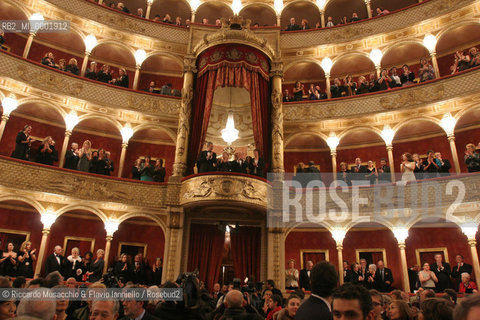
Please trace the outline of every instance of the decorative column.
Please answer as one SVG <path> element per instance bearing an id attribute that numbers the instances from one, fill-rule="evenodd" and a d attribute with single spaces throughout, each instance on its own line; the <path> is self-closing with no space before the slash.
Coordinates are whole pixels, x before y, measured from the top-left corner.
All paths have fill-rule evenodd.
<path id="1" fill-rule="evenodd" d="M 284 168 L 284 144 L 283 111 L 282 86 L 283 68 L 283 63 L 277 59 L 272 62 L 272 67 L 270 72 L 272 88 L 272 112 L 271 116 L 272 132 L 272 171 L 275 175 L 280 174 L 283 178 Z M 278 179 L 282 179 L 281 177 L 277 177 Z"/>
<path id="2" fill-rule="evenodd" d="M 370 5 L 371 0 L 364 0 L 366 6 L 367 12 L 367 14 L 368 18 L 372 18 L 372 14 L 371 3 Z"/>
<path id="3" fill-rule="evenodd" d="M 283 0 L 274 0 L 274 8 L 276 12 L 277 22 L 276 26 L 281 27 L 281 15 L 283 8 Z"/>
<path id="4" fill-rule="evenodd" d="M 343 229 L 335 229 L 331 231 L 331 232 L 336 244 L 338 258 L 338 262 L 339 282 L 341 286 L 344 282 L 344 278 L 343 275 L 344 271 L 343 266 L 343 241 L 347 232 Z"/>
<path id="5" fill-rule="evenodd" d="M 33 42 L 33 40 L 36 34 L 36 32 L 31 31 L 29 34 L 29 36 L 26 43 L 22 57 L 26 59 L 27 59 L 31 46 Z"/>
<path id="6" fill-rule="evenodd" d="M 444 130 L 447 135 L 451 151 L 451 152 L 456 174 L 460 174 L 461 173 L 459 160 L 456 146 L 455 141 L 455 137 L 454 132 L 456 124 L 456 120 L 450 113 L 446 113 L 442 118 L 439 124 Z"/>
<path id="7" fill-rule="evenodd" d="M 34 38 L 40 26 L 36 24 L 44 21 L 44 17 L 39 13 L 35 13 L 31 15 L 29 19 L 30 23 L 34 23 L 31 26 L 29 36 L 26 43 L 22 57 L 26 59 L 28 56 Z"/>
<path id="8" fill-rule="evenodd" d="M 333 63 L 331 59 L 327 57 L 325 57 L 321 62 L 321 66 L 324 71 L 326 80 L 326 90 L 327 98 L 329 99 L 331 98 L 330 83 L 330 72 L 333 65 Z"/>
<path id="9" fill-rule="evenodd" d="M 97 44 L 97 40 L 95 36 L 91 34 L 87 36 L 86 36 L 84 40 L 85 46 L 85 54 L 82 65 L 80 75 L 82 78 L 85 74 L 88 64 L 89 57 L 92 51 L 95 47 Z"/>
<path id="10" fill-rule="evenodd" d="M 193 95 L 193 86 L 195 75 L 193 75 L 197 72 L 196 65 L 196 58 L 193 56 L 186 56 L 184 60 L 184 81 L 182 91 L 182 95 L 181 106 L 179 112 L 179 120 L 177 134 L 175 158 L 173 166 L 173 176 L 178 180 L 185 175 L 187 167 L 187 162 L 188 146 L 191 124 L 191 119 Z"/>
<path id="11" fill-rule="evenodd" d="M 121 129 L 122 141 L 122 147 L 119 165 L 119 168 L 117 176 L 120 178 L 122 176 L 124 165 L 129 139 L 132 137 L 134 132 L 130 125 L 128 123 Z"/>
<path id="12" fill-rule="evenodd" d="M 36 264 L 34 275 L 35 278 L 40 276 L 41 269 L 43 264 L 43 260 L 45 255 L 47 241 L 50 233 L 50 229 L 57 217 L 55 212 L 49 208 L 45 212 L 41 214 L 41 221 L 43 225 L 42 237 L 38 254 Z"/>
<path id="13" fill-rule="evenodd" d="M 330 150 L 332 164 L 332 168 L 333 180 L 336 180 L 337 167 L 336 154 L 336 149 L 339 144 L 340 140 L 339 139 L 335 134 L 336 133 L 331 133 L 329 137 L 327 139 L 327 145 L 329 146 Z"/>
<path id="14" fill-rule="evenodd" d="M 107 220 L 104 224 L 107 236 L 106 237 L 106 241 L 104 259 L 104 266 L 103 273 L 106 273 L 108 269 L 109 255 L 111 247 L 111 242 L 113 239 L 113 235 L 118 229 L 118 227 L 120 223 L 116 220 Z"/>
<path id="15" fill-rule="evenodd" d="M 70 137 L 72 133 L 71 131 L 66 130 L 64 139 L 60 155 L 59 166 L 61 168 L 63 168 L 65 159 L 66 152 L 68 149 L 68 148 Z"/>
<path id="16" fill-rule="evenodd" d="M 151 8 L 154 0 L 147 0 L 147 6 L 146 10 L 145 19 L 149 19 L 150 18 Z"/>
<path id="17" fill-rule="evenodd" d="M 462 231 L 467 237 L 471 252 L 473 264 L 473 269 L 477 283 L 480 281 L 480 267 L 479 258 L 476 246 L 477 244 L 476 239 L 476 235 L 478 228 L 476 225 L 470 225 L 466 226 L 461 226 Z"/>
<path id="18" fill-rule="evenodd" d="M 395 181 L 395 169 L 393 153 L 393 146 L 392 144 L 395 133 L 387 123 L 382 131 L 380 135 L 385 142 L 387 151 L 389 164 L 390 168 L 391 178 L 391 182 L 394 183 Z"/>
<path id="19" fill-rule="evenodd" d="M 11 112 L 12 112 L 17 109 L 18 105 L 18 102 L 13 94 L 12 94 L 5 98 L 1 101 L 3 110 L 3 113 L 0 122 L 0 141 L 1 141 L 4 131 L 7 122 L 8 122 Z"/>
<path id="20" fill-rule="evenodd" d="M 181 208 L 173 207 L 169 209 L 166 236 L 166 247 L 163 264 L 164 265 L 162 277 L 162 283 L 168 281 L 175 281 L 181 271 L 182 254 L 183 244 L 184 222 L 185 217 Z"/>
<path id="21" fill-rule="evenodd" d="M 405 292 L 410 292 L 410 286 L 408 274 L 408 268 L 405 249 L 406 248 L 405 241 L 408 236 L 408 229 L 406 228 L 395 228 L 393 231 L 395 238 L 397 239 L 398 245 L 400 252 L 402 272 L 403 288 Z"/>
<path id="22" fill-rule="evenodd" d="M 371 51 L 369 56 L 375 66 L 377 75 L 377 78 L 380 78 L 381 72 L 381 61 L 383 57 L 383 54 L 381 50 L 377 48 L 376 48 Z"/>
<path id="23" fill-rule="evenodd" d="M 437 60 L 436 55 L 436 48 L 437 40 L 435 36 L 431 34 L 428 34 L 424 37 L 423 42 L 424 46 L 428 49 L 429 52 L 432 60 L 432 64 L 434 69 L 435 74 L 435 78 L 439 78 L 440 74 Z"/>
<path id="24" fill-rule="evenodd" d="M 139 80 L 141 66 L 137 65 L 136 66 L 134 78 L 132 89 L 135 90 L 138 88 L 138 84 Z"/>
<path id="25" fill-rule="evenodd" d="M 325 28 L 326 27 L 325 20 L 325 11 L 323 10 L 320 11 L 321 17 L 321 28 Z"/>

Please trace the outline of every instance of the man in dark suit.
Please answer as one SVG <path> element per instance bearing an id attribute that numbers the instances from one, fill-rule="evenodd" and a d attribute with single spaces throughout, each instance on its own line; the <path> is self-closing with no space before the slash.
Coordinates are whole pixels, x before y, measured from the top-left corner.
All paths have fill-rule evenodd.
<path id="1" fill-rule="evenodd" d="M 123 300 L 124 316 L 121 320 L 159 320 L 158 318 L 152 315 L 146 311 L 144 307 L 145 301 L 139 300 L 138 301 L 132 300 Z M 129 288 L 132 290 L 140 290 L 141 286 L 133 286 Z"/>
<path id="2" fill-rule="evenodd" d="M 361 165 L 361 157 L 360 159 L 359 157 L 355 159 L 355 165 L 350 169 L 351 173 L 351 180 L 364 180 L 366 179 L 365 176 L 367 173 L 367 169 L 365 166 Z"/>
<path id="3" fill-rule="evenodd" d="M 73 170 L 77 170 L 77 166 L 79 158 L 78 153 L 78 144 L 74 142 L 74 143 L 71 144 L 71 149 L 67 150 L 65 157 L 65 163 L 64 168 Z"/>
<path id="4" fill-rule="evenodd" d="M 449 264 L 445 262 L 443 262 L 443 258 L 442 254 L 436 254 L 435 257 L 435 262 L 431 268 L 432 270 L 435 274 L 438 280 L 436 284 L 436 292 L 443 292 L 446 288 L 450 288 L 451 287 L 450 278 L 451 269 Z"/>
<path id="5" fill-rule="evenodd" d="M 256 148 L 254 151 L 254 157 L 251 163 L 250 173 L 253 175 L 261 177 L 265 177 L 264 176 L 265 163 L 262 157 L 260 157 L 258 148 L 257 150 Z"/>
<path id="6" fill-rule="evenodd" d="M 197 161 L 198 174 L 199 173 L 208 172 L 212 172 L 216 171 L 216 168 L 217 156 L 215 152 L 213 152 L 213 147 L 214 147 L 212 142 L 207 142 L 207 150 L 201 151 L 200 155 Z"/>
<path id="7" fill-rule="evenodd" d="M 456 265 L 452 267 L 451 273 L 451 277 L 455 280 L 455 286 L 457 293 L 461 282 L 461 274 L 463 273 L 467 273 L 471 275 L 473 271 L 472 265 L 465 263 L 464 262 L 464 258 L 461 254 L 457 254 L 456 257 Z"/>
<path id="8" fill-rule="evenodd" d="M 420 268 L 418 264 L 415 264 L 414 266 L 408 269 L 408 273 L 410 288 L 410 292 L 413 293 L 420 287 L 420 283 L 418 274 L 420 270 Z"/>
<path id="9" fill-rule="evenodd" d="M 450 175 L 449 170 L 451 169 L 451 165 L 448 159 L 443 159 L 441 154 L 440 152 L 436 152 L 434 155 L 435 161 L 439 167 L 438 171 L 439 171 L 440 176 L 448 176 Z"/>
<path id="10" fill-rule="evenodd" d="M 386 268 L 385 269 L 384 262 L 380 259 L 377 263 L 377 273 L 376 271 L 374 280 L 377 285 L 377 290 L 381 292 L 389 292 L 393 291 L 391 286 L 394 281 L 392 273 L 390 269 Z"/>
<path id="11" fill-rule="evenodd" d="M 306 301 L 301 304 L 295 316 L 295 320 L 309 320 L 314 319 L 319 320 L 328 319 L 332 319 L 332 314 L 330 304 L 332 293 L 338 282 L 338 275 L 334 266 L 326 261 L 322 261 L 313 268 L 311 272 L 311 288 L 312 294 Z"/>
<path id="12" fill-rule="evenodd" d="M 390 168 L 387 164 L 387 162 L 385 158 L 382 158 L 380 161 L 380 166 L 378 169 L 378 181 L 381 182 L 391 182 L 390 169 Z"/>
<path id="13" fill-rule="evenodd" d="M 45 272 L 47 275 L 52 272 L 57 271 L 59 271 L 63 276 L 66 262 L 64 256 L 62 255 L 63 251 L 62 247 L 58 245 L 57 244 L 54 248 L 54 252 L 46 258 L 45 267 Z"/>
<path id="14" fill-rule="evenodd" d="M 231 166 L 232 172 L 243 173 L 247 173 L 247 165 L 245 161 L 241 156 L 239 153 L 235 153 L 234 156 L 234 160 L 232 160 L 230 164 Z"/>
<path id="15" fill-rule="evenodd" d="M 296 25 L 295 19 L 293 16 L 290 20 L 290 24 L 287 26 L 286 31 L 294 31 L 301 30 L 299 25 L 297 23 Z"/>
<path id="16" fill-rule="evenodd" d="M 306 267 L 300 271 L 299 278 L 299 287 L 304 291 L 310 291 L 311 289 L 311 271 L 313 267 L 313 262 L 311 261 L 307 261 L 306 263 Z"/>
<path id="17" fill-rule="evenodd" d="M 138 284 L 147 284 L 147 274 L 145 266 L 143 262 L 140 254 L 138 254 L 134 257 L 134 261 L 132 265 L 134 282 Z"/>
<path id="18" fill-rule="evenodd" d="M 315 165 L 314 161 L 309 161 L 309 166 L 307 169 L 308 177 L 308 181 L 322 181 L 322 179 L 320 171 Z"/>

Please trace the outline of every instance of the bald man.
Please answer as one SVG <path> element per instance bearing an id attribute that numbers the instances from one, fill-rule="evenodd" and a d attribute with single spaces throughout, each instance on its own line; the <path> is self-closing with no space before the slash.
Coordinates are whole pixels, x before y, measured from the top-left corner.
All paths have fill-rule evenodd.
<path id="1" fill-rule="evenodd" d="M 22 299 L 19 304 L 17 310 L 17 319 L 30 319 L 34 318 L 40 320 L 50 320 L 54 319 L 56 308 L 56 301 L 52 300 L 41 301 L 29 299 Z M 50 289 L 44 288 L 39 288 L 34 290 L 32 293 L 39 291 L 40 296 L 45 292 L 51 291 Z"/>
<path id="2" fill-rule="evenodd" d="M 63 250 L 61 246 L 57 244 L 54 248 L 54 252 L 46 258 L 45 267 L 45 273 L 48 274 L 55 271 L 59 271 L 63 276 L 64 274 L 66 262 L 65 257 L 61 254 L 63 254 Z"/>
<path id="3" fill-rule="evenodd" d="M 243 295 L 240 291 L 236 290 L 231 290 L 226 294 L 224 303 L 226 308 L 223 315 L 220 319 L 231 319 L 254 320 L 263 320 L 263 318 L 257 313 L 255 309 L 250 306 L 247 306 L 247 303 L 244 299 Z M 249 312 L 247 312 L 245 306 L 248 308 Z"/>

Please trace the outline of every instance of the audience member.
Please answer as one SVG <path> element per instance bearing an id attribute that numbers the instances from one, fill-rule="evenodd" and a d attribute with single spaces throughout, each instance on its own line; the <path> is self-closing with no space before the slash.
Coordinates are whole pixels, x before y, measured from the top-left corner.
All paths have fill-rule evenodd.
<path id="1" fill-rule="evenodd" d="M 476 294 L 477 295 L 471 295 L 466 297 L 459 303 L 455 309 L 453 318 L 456 320 L 471 320 L 480 319 L 480 295 Z"/>
<path id="2" fill-rule="evenodd" d="M 466 149 L 464 159 L 468 172 L 479 172 L 480 170 L 480 153 L 476 152 L 476 148 L 474 144 L 470 143 L 466 145 Z M 18 135 L 17 137 L 17 142 L 18 140 Z"/>
<path id="3" fill-rule="evenodd" d="M 462 254 L 457 254 L 455 258 L 456 264 L 456 265 L 452 267 L 451 277 L 454 279 L 455 283 L 455 287 L 457 291 L 458 291 L 460 283 L 462 282 L 461 276 L 464 273 L 472 274 L 473 269 L 471 265 L 464 262 L 464 258 Z"/>
<path id="4" fill-rule="evenodd" d="M 447 300 L 439 298 L 429 298 L 421 303 L 421 315 L 419 315 L 419 319 L 428 320 L 453 320 L 453 309 L 451 305 Z"/>
<path id="5" fill-rule="evenodd" d="M 332 303 L 333 319 L 353 319 L 362 320 L 373 319 L 374 315 L 372 299 L 367 289 L 361 286 L 347 283 L 334 290 L 332 296 L 333 301 Z M 331 319 L 331 317 L 322 316 L 324 317 L 316 317 L 316 319 Z"/>
<path id="6" fill-rule="evenodd" d="M 92 303 L 91 314 L 89 320 L 117 320 L 119 313 L 120 306 L 118 301 L 114 300 L 94 300 Z M 154 317 L 150 318 L 151 319 Z"/>
<path id="7" fill-rule="evenodd" d="M 410 70 L 408 65 L 406 64 L 405 63 L 402 67 L 403 73 L 400 77 L 401 82 L 402 86 L 406 86 L 411 85 L 415 83 L 415 77 L 414 73 Z"/>
<path id="8" fill-rule="evenodd" d="M 435 274 L 438 280 L 436 284 L 436 292 L 443 292 L 446 288 L 450 288 L 450 273 L 451 271 L 450 266 L 447 262 L 443 262 L 443 258 L 442 254 L 435 254 L 435 263 L 433 266 L 432 270 Z"/>
<path id="9" fill-rule="evenodd" d="M 388 292 L 392 291 L 392 284 L 394 281 L 392 273 L 390 269 L 384 267 L 384 263 L 381 259 L 377 263 L 377 271 L 375 274 L 375 281 L 377 284 L 377 290 L 381 292 Z"/>
<path id="10" fill-rule="evenodd" d="M 299 25 L 297 25 L 294 17 L 290 18 L 290 24 L 287 26 L 286 31 L 294 31 L 301 30 Z"/>
<path id="11" fill-rule="evenodd" d="M 207 142 L 207 150 L 203 151 L 200 152 L 200 155 L 197 161 L 197 165 L 198 173 L 209 172 L 217 171 L 216 170 L 216 162 L 217 157 L 215 152 L 213 152 L 213 148 L 214 146 L 212 142 Z"/>
<path id="12" fill-rule="evenodd" d="M 140 168 L 140 180 L 143 181 L 153 181 L 154 170 L 154 166 L 151 162 L 151 157 L 148 155 L 146 155 L 143 162 L 141 163 Z"/>
<path id="13" fill-rule="evenodd" d="M 469 280 L 471 279 L 470 273 L 465 272 L 461 274 L 461 282 L 459 286 L 459 293 L 478 293 L 478 288 L 474 281 Z"/>
<path id="14" fill-rule="evenodd" d="M 69 72 L 75 75 L 79 75 L 79 71 L 80 71 L 78 67 L 77 61 L 75 58 L 71 58 L 69 61 L 67 66 L 66 66 L 64 71 Z"/>
<path id="15" fill-rule="evenodd" d="M 388 313 L 389 319 L 390 320 L 412 320 L 412 314 L 411 310 L 409 306 L 406 301 L 400 300 L 393 300 L 391 304 L 390 305 Z"/>
<path id="16" fill-rule="evenodd" d="M 46 300 L 22 299 L 18 305 L 17 312 L 17 319 L 21 320 L 22 319 L 26 320 L 28 319 L 45 320 L 49 320 L 56 319 L 55 315 L 56 311 L 56 304 L 55 300 Z M 32 291 L 32 295 L 36 293 L 36 295 L 41 296 L 47 295 L 50 291 L 50 289 L 44 288 L 37 288 Z"/>
<path id="17" fill-rule="evenodd" d="M 428 63 L 427 59 L 424 58 L 420 59 L 420 67 L 418 73 L 418 75 L 421 83 L 429 80 L 433 80 L 435 77 L 435 75 L 433 67 L 430 63 Z"/>
<path id="18" fill-rule="evenodd" d="M 15 148 L 12 154 L 12 157 L 15 158 L 23 160 L 28 160 L 29 158 L 29 153 L 31 144 L 33 140 L 30 136 L 31 131 L 33 127 L 29 125 L 25 125 L 21 131 L 17 134 L 15 142 Z"/>
<path id="19" fill-rule="evenodd" d="M 64 270 L 66 263 L 65 259 L 63 255 L 63 250 L 61 246 L 57 244 L 54 248 L 54 252 L 46 258 L 45 267 L 45 273 L 48 274 L 53 273 L 51 272 L 57 271 L 61 273 L 65 271 Z"/>

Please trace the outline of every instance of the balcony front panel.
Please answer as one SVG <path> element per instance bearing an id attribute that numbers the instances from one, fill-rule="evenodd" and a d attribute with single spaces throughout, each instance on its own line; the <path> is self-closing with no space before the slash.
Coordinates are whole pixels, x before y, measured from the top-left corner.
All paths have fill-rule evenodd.
<path id="1" fill-rule="evenodd" d="M 166 197 L 167 186 L 158 184 L 129 181 L 125 179 L 107 178 L 97 175 L 82 173 L 40 165 L 33 164 L 23 161 L 12 160 L 1 155 L 0 160 L 0 185 L 10 189 L 16 189 L 61 195 L 71 198 L 89 201 L 110 202 L 127 205 L 151 208 L 159 208 L 163 207 Z"/>
<path id="2" fill-rule="evenodd" d="M 367 21 L 360 21 L 355 23 L 312 31 L 282 33 L 280 42 L 282 50 L 310 47 L 322 45 L 342 43 L 352 41 L 377 35 L 380 35 L 423 23 L 426 18 L 431 19 L 445 14 L 451 11 L 457 10 L 470 4 L 476 2 L 472 0 L 459 0 L 455 1 L 449 0 L 432 0 L 425 3 L 421 3 L 413 7 L 403 9 L 391 14 L 374 18 Z M 459 18 L 453 17 L 456 21 Z"/>
<path id="3" fill-rule="evenodd" d="M 469 95 L 478 93 L 480 89 L 480 83 L 478 80 L 480 76 L 480 70 L 479 68 L 460 74 L 409 87 L 402 88 L 358 96 L 313 102 L 309 101 L 283 104 L 285 122 L 311 122 L 322 121 L 330 119 L 347 118 L 354 118 L 362 115 L 404 110 L 411 109 L 418 107 Z"/>
<path id="4" fill-rule="evenodd" d="M 176 98 L 168 98 L 115 87 L 111 85 L 107 85 L 88 80 L 88 79 L 75 76 L 40 65 L 9 54 L 0 54 L 0 77 L 10 78 L 27 84 L 54 94 L 61 94 L 107 107 L 135 111 L 157 116 L 176 118 L 180 105 L 180 99 Z"/>

